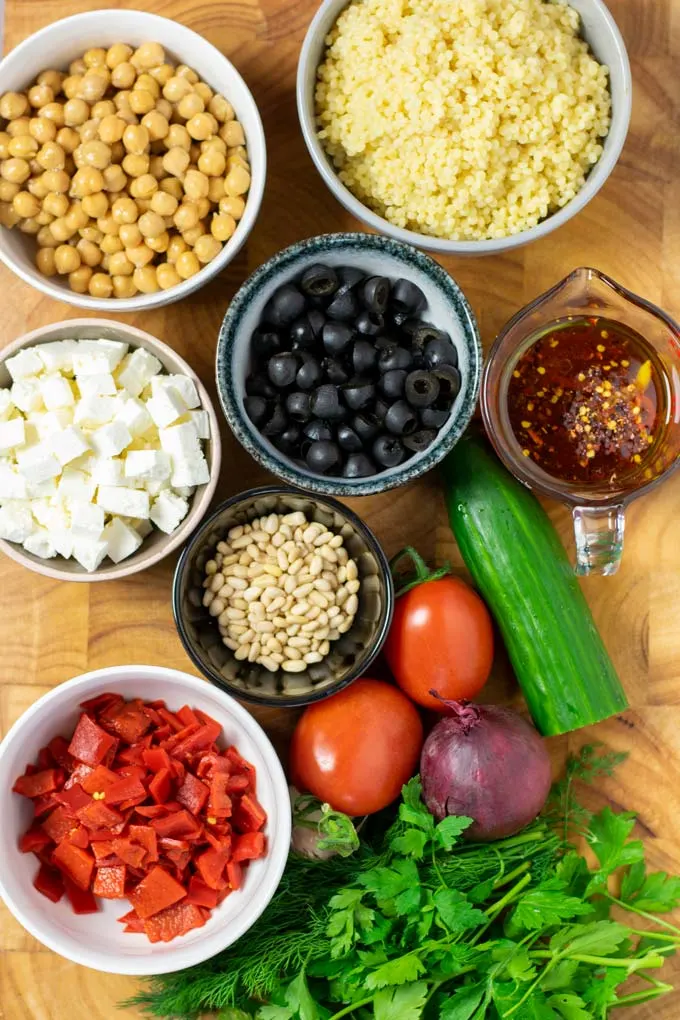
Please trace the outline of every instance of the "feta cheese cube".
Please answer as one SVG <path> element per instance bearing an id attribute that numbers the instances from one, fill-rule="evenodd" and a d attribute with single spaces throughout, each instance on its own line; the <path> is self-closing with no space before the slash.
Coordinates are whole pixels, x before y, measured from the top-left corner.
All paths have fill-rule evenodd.
<path id="1" fill-rule="evenodd" d="M 35 529 L 33 533 L 27 537 L 23 543 L 23 547 L 27 552 L 44 559 L 54 558 L 57 554 L 57 550 L 54 545 L 49 531 L 45 527 L 40 527 Z"/>
<path id="2" fill-rule="evenodd" d="M 33 532 L 37 528 L 28 505 L 13 505 L 12 500 L 0 507 L 0 538 L 13 542 L 23 543 Z"/>
<path id="3" fill-rule="evenodd" d="M 52 452 L 62 466 L 67 464 L 89 451 L 89 444 L 82 432 L 77 426 L 70 426 L 53 434 L 47 441 Z"/>
<path id="4" fill-rule="evenodd" d="M 11 399 L 17 408 L 25 413 L 32 411 L 40 410 L 43 406 L 42 396 L 40 390 L 38 380 L 30 378 L 16 381 L 12 386 L 10 392 Z"/>
<path id="5" fill-rule="evenodd" d="M 69 529 L 51 530 L 51 539 L 57 554 L 65 558 L 70 558 L 73 553 L 73 537 Z"/>
<path id="6" fill-rule="evenodd" d="M 73 355 L 73 369 L 76 376 L 113 372 L 125 355 L 129 346 L 124 342 L 102 338 L 94 340 L 87 339 L 78 341 L 76 350 Z"/>
<path id="7" fill-rule="evenodd" d="M 154 355 L 140 347 L 135 350 L 126 358 L 123 366 L 118 375 L 118 384 L 126 390 L 134 397 L 138 396 L 153 377 L 162 371 L 162 364 Z"/>
<path id="8" fill-rule="evenodd" d="M 188 504 L 186 500 L 170 491 L 163 491 L 155 498 L 150 514 L 150 520 L 162 531 L 169 534 L 175 530 L 188 512 Z"/>
<path id="9" fill-rule="evenodd" d="M 132 441 L 132 437 L 126 426 L 121 421 L 112 421 L 91 433 L 90 440 L 92 446 L 97 454 L 102 457 L 112 457 L 123 451 Z"/>
<path id="10" fill-rule="evenodd" d="M 176 488 L 177 494 L 185 498 L 189 498 L 193 496 L 195 492 L 195 486 L 180 486 Z"/>
<path id="11" fill-rule="evenodd" d="M 35 376 L 43 371 L 43 363 L 38 354 L 34 348 L 27 348 L 19 351 L 15 356 L 8 359 L 5 364 L 14 382 Z"/>
<path id="12" fill-rule="evenodd" d="M 88 503 L 93 499 L 97 486 L 96 482 L 88 475 L 83 472 L 72 467 L 67 467 L 62 474 L 57 487 L 57 497 L 69 505 L 76 502 Z"/>
<path id="13" fill-rule="evenodd" d="M 202 452 L 198 435 L 193 422 L 186 422 L 166 428 L 160 428 L 159 433 L 159 438 L 162 449 L 169 453 L 172 457 L 189 458 Z"/>
<path id="14" fill-rule="evenodd" d="M 146 489 L 150 496 L 153 497 L 163 490 L 171 488 L 169 477 L 162 480 L 147 480 L 139 482 L 137 484 Z"/>
<path id="15" fill-rule="evenodd" d="M 25 441 L 25 424 L 23 418 L 15 418 L 5 422 L 0 422 L 0 452 L 3 453 L 17 446 L 22 445 Z"/>
<path id="16" fill-rule="evenodd" d="M 51 498 L 57 495 L 57 482 L 56 478 L 50 478 L 40 482 L 34 482 L 28 481 L 26 490 L 28 499 L 36 499 Z"/>
<path id="17" fill-rule="evenodd" d="M 77 538 L 74 537 L 72 547 L 72 555 L 83 567 L 86 571 L 91 572 L 95 571 L 107 554 L 108 550 L 108 545 L 106 541 Z"/>
<path id="18" fill-rule="evenodd" d="M 100 540 L 105 524 L 105 515 L 102 508 L 91 503 L 87 503 L 76 500 L 70 503 L 71 521 L 71 531 L 75 542 L 82 537 L 94 541 Z"/>
<path id="19" fill-rule="evenodd" d="M 11 397 L 11 393 L 9 387 L 0 389 L 0 420 L 7 420 L 14 409 L 14 405 Z"/>
<path id="20" fill-rule="evenodd" d="M 150 510 L 149 494 L 145 491 L 127 487 L 100 486 L 97 495 L 97 505 L 107 512 L 121 516 L 141 518 L 148 518 Z"/>
<path id="21" fill-rule="evenodd" d="M 54 504 L 47 498 L 36 498 L 31 500 L 30 508 L 33 516 L 40 525 L 52 531 L 68 528 L 70 523 L 69 516 L 61 504 Z"/>
<path id="22" fill-rule="evenodd" d="M 97 457 L 92 460 L 90 465 L 92 478 L 98 485 L 111 486 L 125 485 L 122 460 L 114 458 Z"/>
<path id="23" fill-rule="evenodd" d="M 70 406 L 76 402 L 69 381 L 59 374 L 54 373 L 45 375 L 39 380 L 39 387 L 43 402 L 48 410 Z"/>
<path id="24" fill-rule="evenodd" d="M 73 369 L 73 354 L 77 347 L 77 341 L 67 339 L 38 345 L 35 349 L 47 372 L 60 372 L 71 373 Z"/>
<path id="25" fill-rule="evenodd" d="M 139 399 L 132 397 L 124 399 L 116 416 L 116 420 L 123 422 L 127 427 L 130 433 L 133 437 L 137 437 L 145 433 L 150 429 L 154 427 L 154 423 L 145 406 Z"/>
<path id="26" fill-rule="evenodd" d="M 73 419 L 72 408 L 65 407 L 45 412 L 30 412 L 26 425 L 26 444 L 36 443 L 40 440 L 49 440 L 58 432 L 70 425 Z"/>
<path id="27" fill-rule="evenodd" d="M 168 478 L 171 472 L 170 456 L 163 451 L 149 450 L 128 452 L 125 461 L 125 474 L 126 478 L 140 479 L 146 481 L 162 481 Z"/>
<path id="28" fill-rule="evenodd" d="M 196 386 L 191 378 L 187 376 L 176 374 L 165 374 L 158 375 L 151 379 L 151 386 L 152 396 L 156 396 L 161 389 L 172 389 L 176 390 L 187 408 L 195 408 L 199 406 L 200 402 Z"/>
<path id="29" fill-rule="evenodd" d="M 196 430 L 199 439 L 206 440 L 210 439 L 210 422 L 208 412 L 204 410 L 193 410 L 189 412 L 190 420 L 193 424 Z"/>
<path id="30" fill-rule="evenodd" d="M 26 479 L 15 470 L 16 469 L 5 462 L 0 465 L 0 500 L 21 500 L 27 498 L 27 484 Z"/>
<path id="31" fill-rule="evenodd" d="M 59 462 L 50 449 L 46 440 L 17 451 L 17 462 L 19 471 L 30 483 L 39 483 L 58 476 L 61 470 Z"/>
<path id="32" fill-rule="evenodd" d="M 171 387 L 157 389 L 159 390 L 146 402 L 146 407 L 154 422 L 160 428 L 164 428 L 170 425 L 186 412 L 187 408 L 178 391 Z"/>
<path id="33" fill-rule="evenodd" d="M 102 538 L 107 544 L 109 557 L 114 563 L 118 563 L 135 552 L 142 543 L 142 538 L 136 530 L 117 518 L 113 518 L 104 530 Z"/>
<path id="34" fill-rule="evenodd" d="M 210 471 L 205 457 L 199 452 L 198 456 L 189 458 L 173 457 L 173 472 L 171 478 L 172 487 L 176 489 L 182 487 L 196 486 L 206 484 L 210 478 Z"/>
<path id="35" fill-rule="evenodd" d="M 119 402 L 117 397 L 107 396 L 99 396 L 95 397 L 83 397 L 75 404 L 74 423 L 80 425 L 93 428 L 107 423 L 113 420 L 119 408 Z"/>
<path id="36" fill-rule="evenodd" d="M 145 538 L 153 531 L 153 526 L 149 519 L 133 520 L 132 525 L 143 540 Z"/>
<path id="37" fill-rule="evenodd" d="M 111 396 L 116 394 L 117 390 L 115 381 L 111 372 L 105 373 L 94 373 L 90 375 L 80 375 L 77 380 L 78 389 L 81 397 Z"/>

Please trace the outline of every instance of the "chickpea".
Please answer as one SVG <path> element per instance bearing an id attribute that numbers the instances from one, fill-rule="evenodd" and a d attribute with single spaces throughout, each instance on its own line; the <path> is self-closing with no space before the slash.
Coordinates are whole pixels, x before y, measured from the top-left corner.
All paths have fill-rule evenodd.
<path id="1" fill-rule="evenodd" d="M 149 173 L 160 183 L 165 177 L 165 170 L 163 166 L 163 157 L 159 155 L 150 156 L 149 165 Z"/>
<path id="2" fill-rule="evenodd" d="M 133 112 L 138 115 L 144 115 L 151 111 L 155 108 L 155 98 L 149 91 L 136 88 L 131 92 L 130 99 L 130 107 Z"/>
<path id="3" fill-rule="evenodd" d="M 113 290 L 113 284 L 110 276 L 105 273 L 95 273 L 90 277 L 88 285 L 88 290 L 91 296 L 99 298 L 110 298 Z"/>
<path id="4" fill-rule="evenodd" d="M 174 266 L 168 263 L 160 264 L 156 269 L 156 276 L 159 287 L 163 290 L 167 290 L 181 283 L 182 278 L 177 271 Z"/>
<path id="5" fill-rule="evenodd" d="M 215 118 L 209 113 L 199 113 L 188 120 L 186 127 L 191 137 L 199 141 L 207 139 L 216 133 L 218 129 L 218 124 Z"/>
<path id="6" fill-rule="evenodd" d="M 0 167 L 0 174 L 4 179 L 13 183 L 22 184 L 30 175 L 30 168 L 28 163 L 25 159 L 19 158 L 11 158 L 4 161 Z"/>
<path id="7" fill-rule="evenodd" d="M 95 220 L 106 215 L 109 207 L 109 201 L 107 195 L 102 191 L 82 197 L 81 205 L 84 212 L 88 217 Z"/>
<path id="8" fill-rule="evenodd" d="M 175 264 L 175 268 L 177 273 L 181 278 L 186 280 L 200 271 L 200 264 L 196 255 L 191 251 L 186 251 L 179 256 Z"/>
<path id="9" fill-rule="evenodd" d="M 172 104 L 162 97 L 156 101 L 156 111 L 166 118 L 169 124 L 174 112 Z"/>
<path id="10" fill-rule="evenodd" d="M 205 105 L 201 97 L 195 92 L 190 92 L 181 99 L 177 105 L 177 113 L 185 120 L 189 120 L 196 115 L 201 113 L 205 110 Z"/>
<path id="11" fill-rule="evenodd" d="M 204 196 L 196 200 L 196 204 L 198 211 L 199 219 L 202 220 L 206 218 L 211 211 L 211 205 L 207 196 Z"/>
<path id="12" fill-rule="evenodd" d="M 65 122 L 64 117 L 64 106 L 60 103 L 55 102 L 44 106 L 39 112 L 40 117 L 50 120 L 58 126 L 56 127 L 63 127 Z"/>
<path id="13" fill-rule="evenodd" d="M 111 235 L 118 237 L 119 225 L 110 212 L 105 216 L 99 218 L 96 223 L 97 228 L 106 236 Z M 105 237 L 100 243 L 103 245 Z"/>
<path id="14" fill-rule="evenodd" d="M 78 169 L 74 175 L 71 182 L 70 194 L 74 197 L 80 198 L 94 194 L 104 189 L 105 182 L 101 171 L 92 166 L 85 166 Z"/>
<path id="15" fill-rule="evenodd" d="M 226 156 L 227 152 L 226 142 L 217 135 L 215 135 L 210 138 L 205 140 L 200 143 L 200 151 L 202 154 L 214 150 Z"/>
<path id="16" fill-rule="evenodd" d="M 55 96 L 61 92 L 62 88 L 62 83 L 66 75 L 56 70 L 47 70 L 40 73 L 37 78 L 37 83 L 47 85 L 52 89 Z"/>
<path id="17" fill-rule="evenodd" d="M 139 75 L 134 86 L 134 90 L 140 90 L 149 92 L 154 98 L 155 101 L 161 97 L 161 87 L 158 81 L 148 72 L 144 72 Z"/>
<path id="18" fill-rule="evenodd" d="M 29 89 L 28 94 L 29 105 L 38 110 L 49 103 L 54 102 L 55 96 L 53 89 L 48 84 L 36 84 Z"/>
<path id="19" fill-rule="evenodd" d="M 165 139 L 165 145 L 168 150 L 177 147 L 189 152 L 192 142 L 188 131 L 183 125 L 177 124 L 170 124 L 168 134 Z"/>
<path id="20" fill-rule="evenodd" d="M 235 115 L 233 108 L 229 102 L 222 95 L 218 93 L 211 98 L 208 104 L 208 111 L 215 117 L 218 122 L 223 123 L 234 119 Z"/>
<path id="21" fill-rule="evenodd" d="M 167 177 L 160 181 L 159 190 L 171 195 L 179 201 L 183 198 L 183 189 L 181 181 L 175 177 Z"/>
<path id="22" fill-rule="evenodd" d="M 90 140 L 80 145 L 75 151 L 73 155 L 77 166 L 91 166 L 101 170 L 105 169 L 111 162 L 111 150 L 109 146 L 100 140 Z"/>
<path id="23" fill-rule="evenodd" d="M 15 226 L 20 222 L 20 219 L 14 211 L 12 207 L 11 203 L 4 203 L 0 202 L 0 225 L 4 226 L 10 229 Z"/>
<path id="24" fill-rule="evenodd" d="M 159 291 L 159 286 L 156 274 L 156 269 L 152 266 L 142 266 L 135 269 L 132 278 L 133 282 L 138 290 L 143 293 L 148 294 Z"/>
<path id="25" fill-rule="evenodd" d="M 226 169 L 226 158 L 222 153 L 214 149 L 211 149 L 201 154 L 197 163 L 199 171 L 210 177 L 222 177 Z"/>
<path id="26" fill-rule="evenodd" d="M 78 97 L 80 91 L 82 80 L 82 75 L 71 74 L 63 81 L 62 88 L 64 94 L 68 100 Z"/>
<path id="27" fill-rule="evenodd" d="M 82 125 L 89 119 L 90 113 L 90 106 L 81 98 L 72 98 L 64 105 L 64 118 L 66 125 L 73 127 Z"/>
<path id="28" fill-rule="evenodd" d="M 41 204 L 37 198 L 28 191 L 18 191 L 12 199 L 12 207 L 15 213 L 22 219 L 32 218 L 37 216 L 41 209 Z"/>
<path id="29" fill-rule="evenodd" d="M 163 191 L 156 190 L 151 197 L 151 209 L 155 212 L 164 217 L 172 217 L 177 209 L 178 205 L 177 199 Z"/>
<path id="30" fill-rule="evenodd" d="M 119 237 L 111 234 L 107 234 L 100 244 L 100 248 L 103 254 L 108 257 L 106 261 L 102 260 L 103 267 L 108 269 L 108 260 L 111 256 L 124 250 L 124 247 Z"/>
<path id="31" fill-rule="evenodd" d="M 149 172 L 149 168 L 150 160 L 148 155 L 128 153 L 121 164 L 125 172 L 131 177 L 139 177 Z"/>
<path id="32" fill-rule="evenodd" d="M 124 120 L 114 113 L 111 113 L 101 119 L 98 130 L 100 140 L 105 144 L 110 145 L 122 139 L 127 126 Z"/>
<path id="33" fill-rule="evenodd" d="M 154 42 L 145 42 L 139 46 L 130 59 L 135 66 L 140 69 L 146 69 L 155 67 L 165 62 L 165 51 L 161 44 Z"/>
<path id="34" fill-rule="evenodd" d="M 136 70 L 131 62 L 121 62 L 114 67 L 111 71 L 111 84 L 117 89 L 130 89 L 136 80 L 137 74 Z"/>
<path id="35" fill-rule="evenodd" d="M 170 239 L 170 234 L 165 230 L 156 237 L 150 238 L 146 238 L 146 243 L 149 248 L 158 253 L 163 253 L 167 250 Z M 151 215 L 155 215 L 152 212 Z"/>
<path id="36" fill-rule="evenodd" d="M 7 126 L 7 132 L 12 139 L 21 135 L 30 134 L 30 118 L 26 116 L 18 118 L 10 122 Z"/>
<path id="37" fill-rule="evenodd" d="M 42 201 L 46 196 L 48 194 L 49 190 L 44 180 L 44 174 L 40 174 L 29 178 L 26 184 L 26 189 L 32 194 Z M 20 185 L 13 185 L 19 190 L 20 190 Z"/>
<path id="38" fill-rule="evenodd" d="M 0 117 L 10 121 L 20 117 L 26 114 L 29 108 L 29 101 L 24 93 L 10 92 L 6 92 L 0 99 Z"/>
<path id="39" fill-rule="evenodd" d="M 111 254 L 109 262 L 109 271 L 112 275 L 131 276 L 135 268 L 133 264 L 127 257 L 124 251 L 122 251 Z"/>
<path id="40" fill-rule="evenodd" d="M 115 114 L 116 108 L 112 100 L 101 100 L 95 103 L 94 103 L 91 109 L 91 115 L 93 119 L 100 121 L 105 117 Z"/>
<path id="41" fill-rule="evenodd" d="M 129 106 L 129 99 L 132 91 L 124 89 L 115 93 L 113 99 L 114 105 L 119 113 L 120 115 L 123 110 L 126 110 L 131 113 Z"/>
<path id="42" fill-rule="evenodd" d="M 15 196 L 20 192 L 21 188 L 19 184 L 2 179 L 0 179 L 0 202 L 12 202 Z M 29 194 L 33 194 L 31 191 Z"/>
<path id="43" fill-rule="evenodd" d="M 54 252 L 54 259 L 57 272 L 61 275 L 66 275 L 72 273 L 80 267 L 81 263 L 80 255 L 75 247 L 65 244 L 58 246 Z"/>
<path id="44" fill-rule="evenodd" d="M 70 287 L 74 292 L 84 294 L 88 292 L 91 279 L 93 275 L 93 269 L 86 265 L 81 265 L 79 268 L 69 275 L 68 280 Z"/>
<path id="45" fill-rule="evenodd" d="M 70 127 L 64 127 L 59 129 L 56 135 L 56 143 L 62 146 L 67 156 L 73 154 L 81 142 L 81 138 L 78 132 L 74 129 Z"/>
<path id="46" fill-rule="evenodd" d="M 107 51 L 103 48 L 91 48 L 84 53 L 82 58 L 87 68 L 105 66 L 107 62 Z"/>
<path id="47" fill-rule="evenodd" d="M 8 147 L 10 156 L 18 157 L 29 160 L 38 152 L 39 145 L 35 138 L 29 134 L 12 137 Z"/>
<path id="48" fill-rule="evenodd" d="M 212 236 L 221 242 L 227 241 L 233 234 L 236 228 L 236 223 L 235 218 L 227 213 L 217 213 L 212 218 L 210 226 Z"/>
<path id="49" fill-rule="evenodd" d="M 30 119 L 29 124 L 29 134 L 41 145 L 46 142 L 55 140 L 57 133 L 57 128 L 55 124 L 47 118 L 41 117 L 35 117 Z"/>
<path id="50" fill-rule="evenodd" d="M 60 244 L 68 241 L 73 237 L 76 232 L 76 228 L 72 228 L 67 222 L 66 217 L 59 217 L 50 224 L 49 229 L 55 240 Z"/>
<path id="51" fill-rule="evenodd" d="M 121 224 L 119 230 L 119 236 L 122 243 L 125 248 L 130 248 L 142 243 L 142 235 L 136 222 Z"/>
<path id="52" fill-rule="evenodd" d="M 111 78 L 110 72 L 106 66 L 100 66 L 95 69 L 89 70 L 83 77 L 80 85 L 79 96 L 90 104 L 101 100 L 105 95 L 109 86 Z"/>
<path id="53" fill-rule="evenodd" d="M 125 248 L 125 253 L 129 261 L 137 268 L 141 268 L 149 264 L 155 256 L 155 251 L 145 243 L 139 243 L 139 244 Z"/>
<path id="54" fill-rule="evenodd" d="M 47 277 L 51 277 L 57 274 L 57 270 L 55 262 L 55 249 L 51 247 L 40 247 L 36 254 L 36 265 L 39 271 Z"/>
<path id="55" fill-rule="evenodd" d="M 181 235 L 174 234 L 171 238 L 166 253 L 167 262 L 174 263 L 179 256 L 179 255 L 188 250 L 188 245 Z"/>
<path id="56" fill-rule="evenodd" d="M 187 198 L 194 201 L 207 196 L 209 189 L 209 181 L 206 175 L 194 169 L 187 170 L 183 183 L 185 194 Z"/>
<path id="57" fill-rule="evenodd" d="M 194 247 L 198 239 L 206 233 L 205 225 L 203 222 L 199 222 L 196 226 L 189 229 L 183 232 L 182 235 L 185 240 L 191 249 Z"/>
<path id="58" fill-rule="evenodd" d="M 9 145 L 12 137 L 7 132 L 3 131 L 0 134 L 0 161 L 9 158 Z"/>
<path id="59" fill-rule="evenodd" d="M 142 199 L 151 198 L 158 188 L 158 183 L 155 177 L 149 173 L 147 173 L 133 180 L 130 186 L 130 194 L 135 198 Z"/>
<path id="60" fill-rule="evenodd" d="M 195 167 L 201 154 L 200 144 L 194 142 L 190 147 L 189 152 L 190 157 L 190 161 Z"/>
<path id="61" fill-rule="evenodd" d="M 225 196 L 225 190 L 224 179 L 221 177 L 210 177 L 209 182 L 209 187 L 208 198 L 212 204 L 217 205 L 221 199 Z"/>
<path id="62" fill-rule="evenodd" d="M 123 190 L 127 183 L 127 176 L 121 167 L 117 165 L 112 165 L 104 170 L 102 174 L 104 181 L 104 190 L 111 193 L 117 193 Z"/>
<path id="63" fill-rule="evenodd" d="M 131 275 L 112 275 L 113 289 L 113 293 L 116 298 L 129 298 L 135 296 L 138 290 Z"/>
<path id="64" fill-rule="evenodd" d="M 169 78 L 163 87 L 163 96 L 172 103 L 178 103 L 185 96 L 192 92 L 192 84 L 184 77 L 176 73 L 173 77 Z"/>
<path id="65" fill-rule="evenodd" d="M 207 83 L 200 81 L 194 85 L 194 91 L 203 101 L 205 106 L 207 106 L 213 96 L 213 91 Z"/>
<path id="66" fill-rule="evenodd" d="M 55 217 L 64 217 L 68 211 L 69 205 L 68 197 L 64 194 L 48 193 L 43 200 L 41 207 Z"/>
<path id="67" fill-rule="evenodd" d="M 162 88 L 174 74 L 174 68 L 169 63 L 164 63 L 155 67 L 149 68 L 149 73 L 159 84 Z"/>
<path id="68" fill-rule="evenodd" d="M 123 143 L 127 151 L 134 154 L 144 154 L 149 146 L 150 138 L 147 128 L 141 125 L 128 125 L 125 129 L 122 138 Z"/>
<path id="69" fill-rule="evenodd" d="M 184 64 L 177 65 L 176 72 L 175 70 L 176 75 L 188 81 L 192 84 L 196 84 L 199 80 L 198 74 L 190 67 Z"/>
<path id="70" fill-rule="evenodd" d="M 147 130 L 150 140 L 153 141 L 161 140 L 167 137 L 170 127 L 168 120 L 164 115 L 156 110 L 152 110 L 144 115 L 141 122 L 142 126 Z"/>
<path id="71" fill-rule="evenodd" d="M 66 222 L 69 226 L 74 228 L 74 233 L 80 229 L 88 225 L 90 218 L 83 208 L 81 202 L 77 201 L 72 203 L 65 217 Z"/>
<path id="72" fill-rule="evenodd" d="M 225 181 L 225 189 L 227 194 L 237 196 L 245 194 L 249 189 L 251 180 L 249 172 L 241 166 L 235 166 L 230 169 Z"/>
<path id="73" fill-rule="evenodd" d="M 42 208 L 39 213 L 34 217 L 36 222 L 40 225 L 40 227 L 48 226 L 52 223 L 55 218 L 53 215 L 47 212 Z"/>
<path id="74" fill-rule="evenodd" d="M 199 262 L 205 264 L 211 261 L 219 254 L 222 249 L 222 245 L 220 241 L 211 234 L 205 234 L 198 238 L 194 248 L 194 252 Z"/>
<path id="75" fill-rule="evenodd" d="M 45 190 L 45 195 L 49 192 L 67 193 L 71 185 L 71 181 L 65 170 L 57 169 L 51 169 L 46 171 L 42 176 L 42 180 Z"/>
<path id="76" fill-rule="evenodd" d="M 55 239 L 51 231 L 51 225 L 41 227 L 36 237 L 37 244 L 41 247 L 51 247 L 53 248 L 57 246 L 59 242 Z"/>
<path id="77" fill-rule="evenodd" d="M 18 227 L 21 232 L 32 235 L 37 235 L 42 227 L 34 217 L 19 220 Z"/>
<path id="78" fill-rule="evenodd" d="M 114 202 L 111 208 L 111 215 L 117 224 L 130 224 L 135 222 L 138 217 L 138 207 L 132 198 L 128 197 L 120 197 Z"/>
<path id="79" fill-rule="evenodd" d="M 87 66 L 81 56 L 81 58 L 74 59 L 69 66 L 69 74 L 74 75 L 79 75 L 81 76 L 87 72 Z"/>
<path id="80" fill-rule="evenodd" d="M 139 219 L 138 223 L 140 231 L 145 238 L 155 238 L 164 233 L 164 223 L 161 217 L 156 213 L 152 211 L 147 211 Z"/>
<path id="81" fill-rule="evenodd" d="M 190 161 L 189 154 L 183 148 L 173 147 L 166 154 L 163 158 L 163 166 L 166 172 L 172 176 L 181 177 L 186 171 Z"/>
<path id="82" fill-rule="evenodd" d="M 102 253 L 99 247 L 95 244 L 81 237 L 75 246 L 80 256 L 82 263 L 90 267 L 95 267 L 101 263 L 102 257 Z"/>
<path id="83" fill-rule="evenodd" d="M 120 43 L 115 43 L 107 50 L 106 57 L 106 65 L 111 71 L 120 64 L 128 62 L 133 53 L 133 48 L 126 44 Z"/>
<path id="84" fill-rule="evenodd" d="M 195 203 L 190 201 L 185 201 L 177 209 L 173 216 L 173 221 L 177 229 L 182 233 L 187 230 L 197 225 L 199 221 L 199 212 Z"/>

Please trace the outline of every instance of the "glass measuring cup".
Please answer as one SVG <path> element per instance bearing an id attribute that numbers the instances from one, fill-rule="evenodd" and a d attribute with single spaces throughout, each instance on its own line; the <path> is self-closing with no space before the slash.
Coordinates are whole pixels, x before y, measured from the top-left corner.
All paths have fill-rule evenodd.
<path id="1" fill-rule="evenodd" d="M 491 350 L 485 369 L 481 391 L 481 407 L 486 429 L 497 453 L 508 469 L 529 488 L 565 503 L 572 509 L 576 546 L 576 573 L 581 574 L 597 573 L 611 576 L 618 569 L 622 553 L 626 505 L 658 484 L 677 466 L 680 455 L 680 327 L 658 307 L 629 291 L 595 268 L 579 268 L 517 313 L 499 334 Z M 551 474 L 523 452 L 511 426 L 508 410 L 508 390 L 513 371 L 522 355 L 543 335 L 568 321 L 591 316 L 610 320 L 638 334 L 652 350 L 663 391 L 663 416 L 657 427 L 647 470 L 605 483 L 570 482 Z"/>

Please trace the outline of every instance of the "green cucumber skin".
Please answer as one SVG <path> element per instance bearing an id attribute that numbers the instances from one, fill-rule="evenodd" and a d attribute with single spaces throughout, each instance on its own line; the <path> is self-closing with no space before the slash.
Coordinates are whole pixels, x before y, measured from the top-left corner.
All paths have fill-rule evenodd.
<path id="1" fill-rule="evenodd" d="M 508 473 L 483 439 L 468 433 L 443 462 L 446 499 L 451 527 L 466 565 L 499 626 L 518 681 L 538 730 L 545 736 L 559 735 L 601 721 L 628 708 L 627 699 L 564 549 L 548 517 L 533 494 Z"/>

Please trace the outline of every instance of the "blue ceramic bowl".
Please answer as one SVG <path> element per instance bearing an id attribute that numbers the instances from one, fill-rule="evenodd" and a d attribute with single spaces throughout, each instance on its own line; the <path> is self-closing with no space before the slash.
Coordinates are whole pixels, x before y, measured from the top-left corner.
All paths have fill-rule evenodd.
<path id="1" fill-rule="evenodd" d="M 472 310 L 458 285 L 436 261 L 411 246 L 382 236 L 359 233 L 339 233 L 318 236 L 297 243 L 281 251 L 254 272 L 236 294 L 224 318 L 218 341 L 216 364 L 217 385 L 222 408 L 235 435 L 248 452 L 270 472 L 289 483 L 315 493 L 350 497 L 376 494 L 408 483 L 433 468 L 454 446 L 471 419 L 479 392 L 482 364 L 482 352 L 478 329 Z M 297 279 L 308 266 L 316 261 L 334 265 L 352 265 L 371 275 L 381 275 L 394 280 L 400 277 L 409 279 L 419 286 L 427 297 L 427 307 L 421 314 L 424 319 L 449 333 L 458 351 L 462 385 L 448 421 L 430 447 L 396 467 L 367 478 L 351 479 L 324 476 L 310 471 L 303 463 L 284 455 L 253 426 L 244 409 L 245 381 L 251 366 L 250 339 L 259 322 L 264 307 L 272 292 L 284 283 Z"/>

